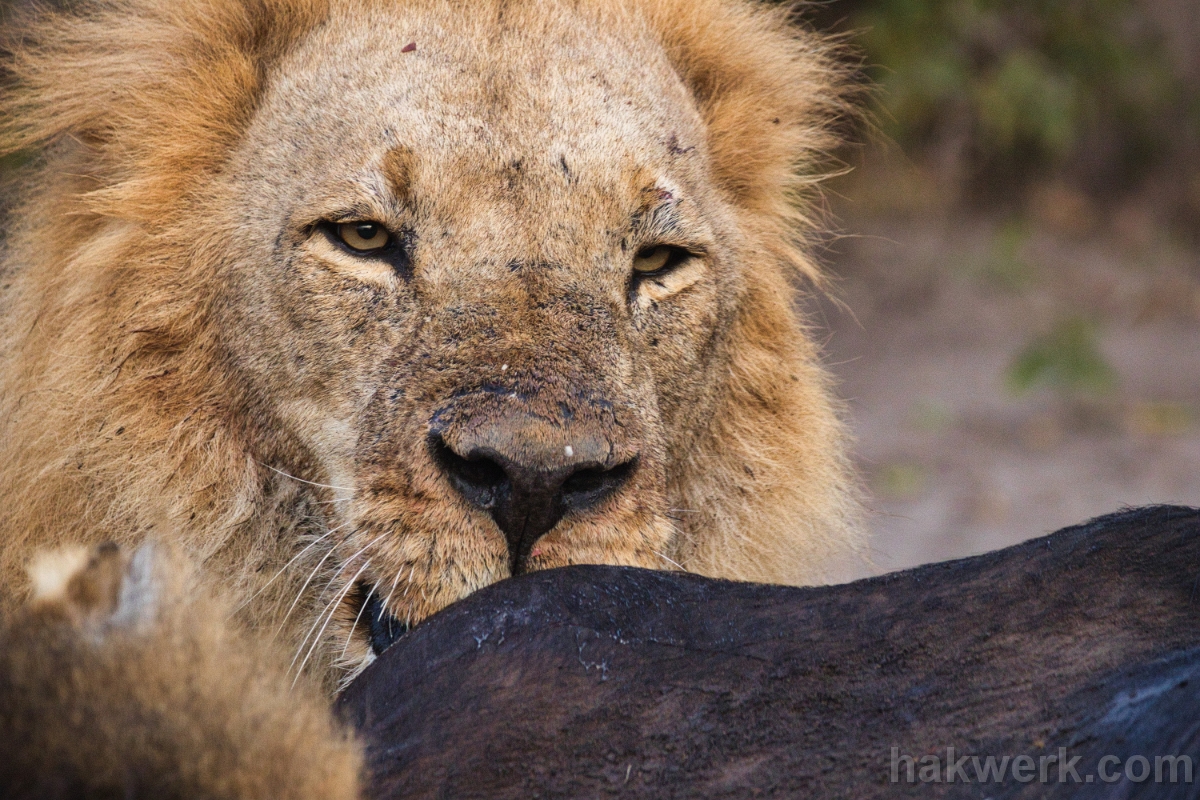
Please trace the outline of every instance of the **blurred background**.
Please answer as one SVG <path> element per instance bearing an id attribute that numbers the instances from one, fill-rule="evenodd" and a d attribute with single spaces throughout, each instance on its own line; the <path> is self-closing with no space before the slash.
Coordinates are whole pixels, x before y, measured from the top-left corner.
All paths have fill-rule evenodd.
<path id="1" fill-rule="evenodd" d="M 858 78 L 868 86 L 869 123 L 853 134 L 859 144 L 837 154 L 851 170 L 830 184 L 824 199 L 842 234 L 827 238 L 822 255 L 833 276 L 833 299 L 811 299 L 808 308 L 840 385 L 856 440 L 853 454 L 870 492 L 871 570 L 878 571 L 984 552 L 1130 505 L 1166 502 L 1200 505 L 1200 8 L 1195 0 L 827 0 L 803 8 L 815 27 L 839 33 L 862 60 Z M 20 159 L 0 160 L 0 176 Z"/>
<path id="2" fill-rule="evenodd" d="M 880 571 L 994 550 L 1127 505 L 1164 502 L 1200 505 L 1200 9 L 1195 0 L 829 0 L 807 9 L 817 27 L 842 33 L 863 60 L 859 78 L 871 86 L 869 123 L 858 132 L 859 145 L 839 154 L 852 170 L 832 183 L 825 199 L 843 235 L 829 238 L 823 256 L 834 277 L 834 299 L 809 302 L 856 436 L 855 459 L 868 486 L 873 570 Z"/>

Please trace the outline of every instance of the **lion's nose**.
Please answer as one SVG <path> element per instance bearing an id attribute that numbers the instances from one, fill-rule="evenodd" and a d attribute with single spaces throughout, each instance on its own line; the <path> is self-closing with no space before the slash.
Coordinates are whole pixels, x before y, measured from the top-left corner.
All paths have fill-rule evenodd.
<path id="1" fill-rule="evenodd" d="M 431 446 L 437 462 L 455 488 L 472 504 L 489 512 L 507 539 L 511 570 L 514 575 L 522 571 L 535 542 L 554 527 L 565 514 L 583 512 L 595 507 L 629 480 L 636 467 L 636 457 L 614 465 L 605 464 L 612 450 L 605 441 L 579 436 L 569 444 L 562 444 L 560 440 L 535 442 L 526 437 L 496 436 L 486 429 L 478 436 L 455 437 L 453 445 L 436 432 L 431 438 Z M 498 437 L 507 445 L 503 449 L 496 447 Z"/>

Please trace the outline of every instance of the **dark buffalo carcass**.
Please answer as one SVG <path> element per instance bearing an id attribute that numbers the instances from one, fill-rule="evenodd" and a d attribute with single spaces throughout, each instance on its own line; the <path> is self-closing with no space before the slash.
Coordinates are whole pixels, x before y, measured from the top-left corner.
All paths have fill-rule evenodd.
<path id="1" fill-rule="evenodd" d="M 339 707 L 368 740 L 372 791 L 377 798 L 680 797 L 1198 797 L 1200 791 L 1200 511 L 1179 507 L 1154 507 L 1117 513 L 997 552 L 837 586 L 798 588 L 720 582 L 688 575 L 606 567 L 581 567 L 531 574 L 487 588 L 429 620 L 399 640 L 346 691 Z"/>

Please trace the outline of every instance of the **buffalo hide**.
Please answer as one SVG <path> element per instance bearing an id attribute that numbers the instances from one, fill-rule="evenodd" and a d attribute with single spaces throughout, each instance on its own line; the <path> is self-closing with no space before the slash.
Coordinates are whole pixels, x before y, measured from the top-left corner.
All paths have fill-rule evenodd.
<path id="1" fill-rule="evenodd" d="M 1177 506 L 1125 511 L 994 553 L 830 587 L 794 588 L 717 581 L 686 574 L 603 567 L 577 567 L 531 574 L 494 585 L 443 611 L 399 640 L 344 693 L 338 707 L 368 741 L 373 796 L 380 798 L 680 797 L 1197 797 L 1200 778 L 1166 756 L 1188 755 L 1200 772 L 1200 511 Z M 1006 770 L 1002 782 L 986 771 L 989 756 Z"/>

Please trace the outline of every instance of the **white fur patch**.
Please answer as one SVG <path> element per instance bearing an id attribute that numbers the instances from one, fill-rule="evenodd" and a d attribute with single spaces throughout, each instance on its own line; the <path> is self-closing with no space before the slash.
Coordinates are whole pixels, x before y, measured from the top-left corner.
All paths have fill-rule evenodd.
<path id="1" fill-rule="evenodd" d="M 65 599 L 66 588 L 71 579 L 87 566 L 90 550 L 81 546 L 76 546 L 38 553 L 33 558 L 27 569 L 33 588 L 33 599 L 37 601 L 56 601 Z"/>

